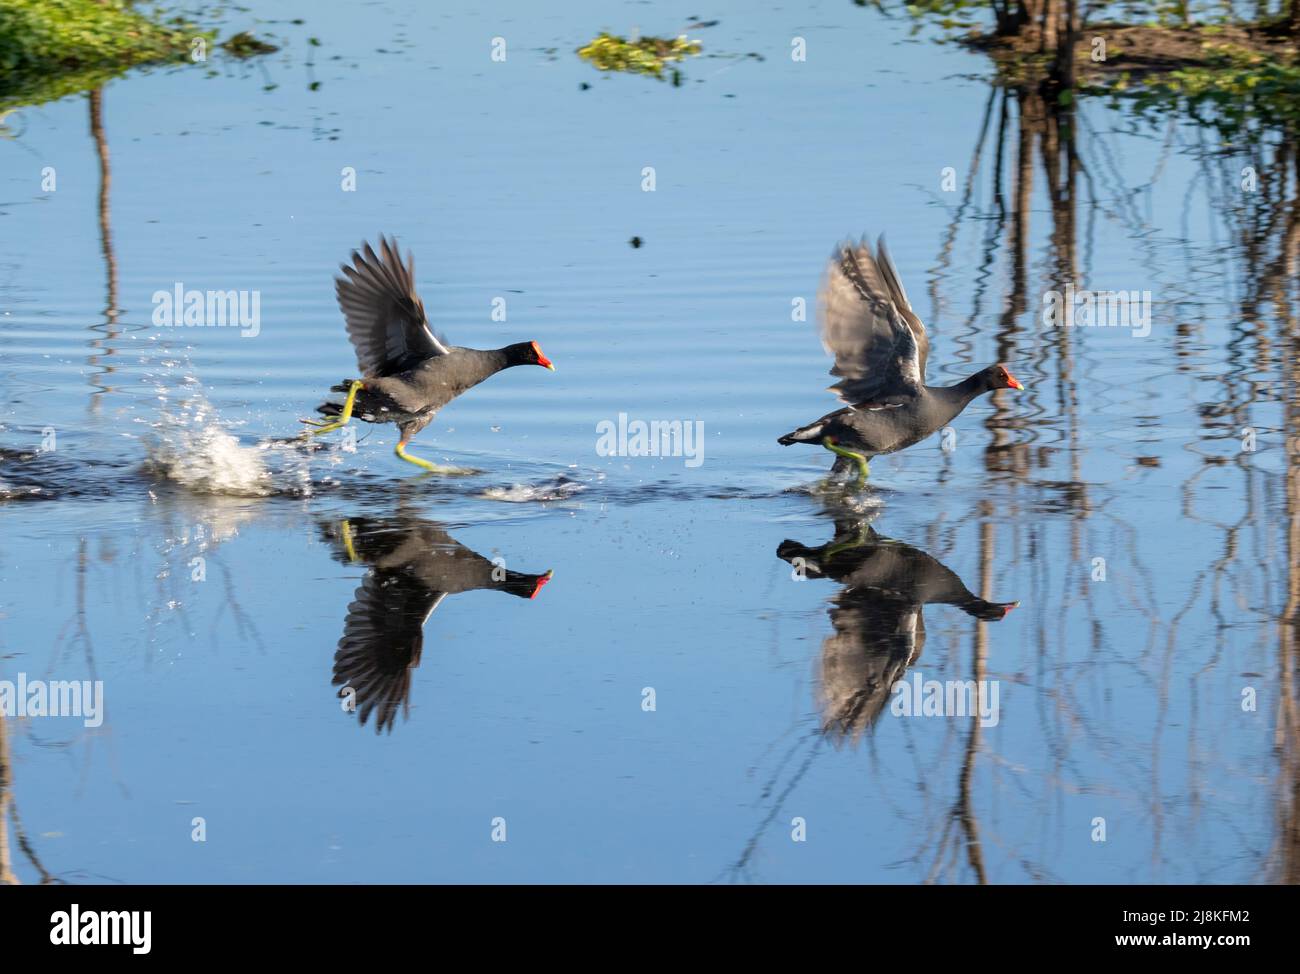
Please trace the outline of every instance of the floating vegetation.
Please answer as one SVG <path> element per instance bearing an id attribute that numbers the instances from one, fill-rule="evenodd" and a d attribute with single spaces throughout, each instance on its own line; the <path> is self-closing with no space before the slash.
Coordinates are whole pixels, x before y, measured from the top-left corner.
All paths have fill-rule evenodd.
<path id="1" fill-rule="evenodd" d="M 249 32 L 244 31 L 231 36 L 219 46 L 228 53 L 237 58 L 243 59 L 264 54 L 272 53 L 280 49 L 276 46 L 261 40 Z M 308 40 L 314 46 L 318 47 L 319 43 L 314 37 Z"/>
<path id="2" fill-rule="evenodd" d="M 700 42 L 688 39 L 684 34 L 672 39 L 646 37 L 630 40 L 603 32 L 591 42 L 577 51 L 578 55 L 602 71 L 613 71 L 654 76 L 663 81 L 665 67 L 673 63 L 683 61 L 686 57 L 699 55 L 702 49 Z M 681 82 L 680 72 L 673 68 L 672 79 L 675 85 Z"/>

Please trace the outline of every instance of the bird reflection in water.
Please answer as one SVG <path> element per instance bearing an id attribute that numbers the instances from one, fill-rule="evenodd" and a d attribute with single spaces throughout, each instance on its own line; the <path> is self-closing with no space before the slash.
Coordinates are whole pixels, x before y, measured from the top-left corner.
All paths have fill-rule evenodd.
<path id="1" fill-rule="evenodd" d="M 507 570 L 500 559 L 494 562 L 457 542 L 438 524 L 413 517 L 360 518 L 322 524 L 322 532 L 334 548 L 333 557 L 344 564 L 369 566 L 349 608 L 335 657 L 332 685 L 338 686 L 340 699 L 354 693 L 353 704 L 363 726 L 374 712 L 376 733 L 393 730 L 399 708 L 408 720 L 412 672 L 420 665 L 425 623 L 447 596 L 480 589 L 492 589 L 527 599 L 535 598 L 554 573 L 530 574 Z"/>
<path id="2" fill-rule="evenodd" d="M 786 539 L 776 552 L 807 579 L 828 578 L 844 586 L 833 598 L 829 614 L 834 631 L 822 643 L 818 702 L 823 733 L 832 739 L 855 742 L 872 726 L 889 701 L 892 687 L 920 657 L 926 640 L 923 606 L 938 603 L 952 605 L 981 621 L 1000 621 L 1019 602 L 993 603 L 974 596 L 956 574 L 922 550 L 881 535 L 859 518 L 839 517 L 833 540 L 816 548 Z"/>

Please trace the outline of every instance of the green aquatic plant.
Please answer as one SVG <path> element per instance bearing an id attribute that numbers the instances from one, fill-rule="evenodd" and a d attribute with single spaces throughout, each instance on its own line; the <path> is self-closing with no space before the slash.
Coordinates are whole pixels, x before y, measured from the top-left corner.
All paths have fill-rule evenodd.
<path id="1" fill-rule="evenodd" d="M 1085 20 L 1072 35 L 1066 28 L 1069 18 L 1057 17 L 1057 29 L 1050 37 L 1043 31 L 1045 8 L 1061 13 L 1063 0 L 905 0 L 916 31 L 923 25 L 938 25 L 940 38 L 990 56 L 1000 86 L 1043 89 L 1064 104 L 1076 95 L 1110 95 L 1116 107 L 1125 107 L 1150 120 L 1158 113 L 1172 113 L 1213 128 L 1230 141 L 1281 126 L 1293 131 L 1300 118 L 1300 0 L 1287 0 L 1279 14 L 1268 14 L 1265 8 L 1238 10 L 1230 6 L 1192 15 L 1186 0 L 1137 0 L 1120 10 L 1106 8 L 1107 15 L 1123 19 L 1099 21 Z"/>
<path id="2" fill-rule="evenodd" d="M 138 12 L 128 0 L 0 0 L 0 113 L 22 106 L 38 104 L 92 89 L 138 65 L 185 62 L 204 59 L 194 54 L 215 43 L 216 34 L 178 16 L 163 21 Z M 246 57 L 276 49 L 244 32 L 233 37 L 223 45 L 233 56 Z"/>
<path id="3" fill-rule="evenodd" d="M 0 0 L 0 109 L 43 102 L 94 87 L 137 64 L 185 59 L 195 38 L 211 40 L 213 35 L 179 19 L 164 23 L 149 19 L 121 0 Z"/>
<path id="4" fill-rule="evenodd" d="M 671 63 L 683 61 L 686 57 L 699 55 L 702 49 L 700 42 L 688 39 L 685 34 L 671 39 L 648 37 L 630 40 L 603 32 L 592 41 L 577 51 L 578 55 L 600 70 L 649 75 L 663 80 L 665 66 Z M 674 70 L 674 81 L 679 80 L 680 75 Z"/>
<path id="5" fill-rule="evenodd" d="M 277 46 L 263 41 L 247 31 L 243 31 L 236 34 L 221 43 L 220 47 L 232 56 L 243 59 L 263 54 L 272 53 L 279 50 Z M 318 46 L 319 42 L 313 38 L 309 40 L 314 46 Z"/>
<path id="6" fill-rule="evenodd" d="M 182 23 L 159 24 L 138 13 L 121 0 L 0 0 L 0 67 L 6 74 L 65 66 L 82 67 L 169 57 L 184 53 L 195 32 L 193 27 Z"/>
<path id="7" fill-rule="evenodd" d="M 1180 111 L 1199 123 L 1215 127 L 1223 137 L 1231 140 L 1247 136 L 1260 127 L 1282 127 L 1291 130 L 1300 122 L 1300 64 L 1279 57 L 1230 44 L 1207 45 L 1206 62 L 1144 77 L 1123 76 L 1095 86 L 1092 91 L 1114 95 L 1117 103 L 1127 103 L 1137 114 L 1145 116 L 1167 111 Z"/>

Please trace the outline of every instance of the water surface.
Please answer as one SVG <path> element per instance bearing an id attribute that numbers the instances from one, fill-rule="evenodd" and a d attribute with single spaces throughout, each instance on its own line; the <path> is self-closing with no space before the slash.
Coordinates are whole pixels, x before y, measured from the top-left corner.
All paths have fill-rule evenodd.
<path id="1" fill-rule="evenodd" d="M 1085 101 L 1071 130 L 1035 99 L 990 90 L 985 62 L 851 3 L 718 7 L 682 85 L 598 73 L 571 53 L 602 29 L 675 34 L 701 10 L 673 2 L 445 12 L 398 0 L 340 8 L 265 0 L 227 23 L 275 35 L 283 50 L 259 62 L 132 74 L 102 89 L 99 144 L 84 96 L 20 112 L 0 148 L 0 533 L 0 678 L 103 680 L 106 719 L 11 718 L 3 723 L 12 775 L 8 860 L 21 882 L 1251 882 L 1295 880 L 1297 752 L 1293 546 L 1300 501 L 1288 433 L 1297 397 L 1293 368 L 1294 144 L 1259 148 L 1260 193 L 1240 192 L 1240 159 L 1183 123 L 1136 124 L 1119 110 Z M 1003 360 L 1028 388 L 978 400 L 954 424 L 953 450 L 934 439 L 876 462 L 863 492 L 826 487 L 824 451 L 778 447 L 775 437 L 834 408 L 811 308 L 830 249 L 843 235 L 883 232 L 931 338 L 930 381 L 940 384 Z M 351 248 L 385 231 L 413 251 L 426 311 L 451 341 L 484 348 L 536 338 L 558 370 L 513 369 L 455 402 L 416 440 L 413 452 L 480 472 L 456 479 L 422 477 L 392 456 L 393 428 L 364 427 L 356 452 L 277 444 L 354 365 L 331 279 Z M 1041 295 L 1065 284 L 1152 292 L 1151 330 L 1043 328 Z M 902 718 L 879 706 L 882 687 L 910 678 L 997 681 L 1000 719 Z M 176 286 L 260 292 L 260 332 L 156 327 L 151 296 Z M 596 427 L 619 417 L 703 422 L 703 459 L 601 456 Z M 366 598 L 376 606 L 378 705 L 349 713 L 336 695 Z M 1002 620 L 941 599 L 918 610 L 911 588 L 947 574 L 982 602 L 1020 604 Z M 470 587 L 447 563 L 490 565 L 546 582 Z M 907 563 L 888 585 L 870 573 L 881 557 Z"/>

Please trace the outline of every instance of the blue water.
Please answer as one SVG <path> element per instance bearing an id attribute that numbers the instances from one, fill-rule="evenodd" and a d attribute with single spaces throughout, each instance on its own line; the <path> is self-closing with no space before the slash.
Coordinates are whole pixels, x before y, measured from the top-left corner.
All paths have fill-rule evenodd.
<path id="1" fill-rule="evenodd" d="M 1082 287 L 1152 291 L 1152 331 L 1043 328 L 1041 294 L 1060 285 L 1062 243 L 1034 141 L 1022 308 L 1011 302 L 1017 103 L 1008 101 L 999 210 L 993 175 L 1001 96 L 997 95 L 968 201 L 962 202 L 991 94 L 985 61 L 851 3 L 716 5 L 681 85 L 598 72 L 572 52 L 601 31 L 677 34 L 700 10 L 671 2 L 438 11 L 418 2 L 331 6 L 267 1 L 222 23 L 223 33 L 250 27 L 283 46 L 267 59 L 131 74 L 104 87 L 114 290 L 99 225 L 100 166 L 83 96 L 12 114 L 0 174 L 0 678 L 103 680 L 105 721 L 11 716 L 4 723 L 12 775 L 8 861 L 19 880 L 82 882 L 1250 882 L 1294 879 L 1295 655 L 1285 627 L 1297 502 L 1284 433 L 1294 396 L 1286 305 L 1266 298 L 1251 319 L 1242 305 L 1268 275 L 1233 233 L 1260 212 L 1193 127 L 1135 124 L 1120 110 L 1086 100 L 1078 117 L 1074 277 Z M 875 462 L 867 489 L 821 487 L 831 457 L 775 438 L 835 407 L 812 306 L 835 241 L 882 230 L 931 339 L 930 382 L 951 382 L 1000 359 L 1028 388 L 978 400 L 954 422 L 954 450 L 933 439 Z M 393 428 L 365 427 L 355 452 L 276 445 L 354 365 L 331 278 L 353 247 L 385 231 L 413 252 L 425 310 L 451 341 L 483 348 L 537 339 L 558 370 L 510 370 L 451 404 L 413 443 L 413 453 L 478 470 L 466 478 L 425 478 L 392 456 Z M 1001 622 L 980 622 L 948 604 L 924 609 L 925 647 L 909 671 L 936 680 L 996 679 L 1001 719 L 881 717 L 867 731 L 842 737 L 824 729 L 835 581 L 794 577 L 778 545 L 830 543 L 838 516 L 930 555 L 986 600 L 1021 604 Z M 341 525 L 371 518 L 400 533 L 441 529 L 470 551 L 551 580 L 531 601 L 488 589 L 447 595 L 429 617 L 405 715 L 382 735 L 343 708 L 330 679 L 350 604 L 370 569 L 340 544 Z M 261 292 L 260 332 L 154 326 L 150 296 L 176 285 Z M 598 454 L 597 425 L 619 417 L 703 422 L 703 461 Z M 506 38 L 507 60 L 490 59 L 492 37 Z"/>

